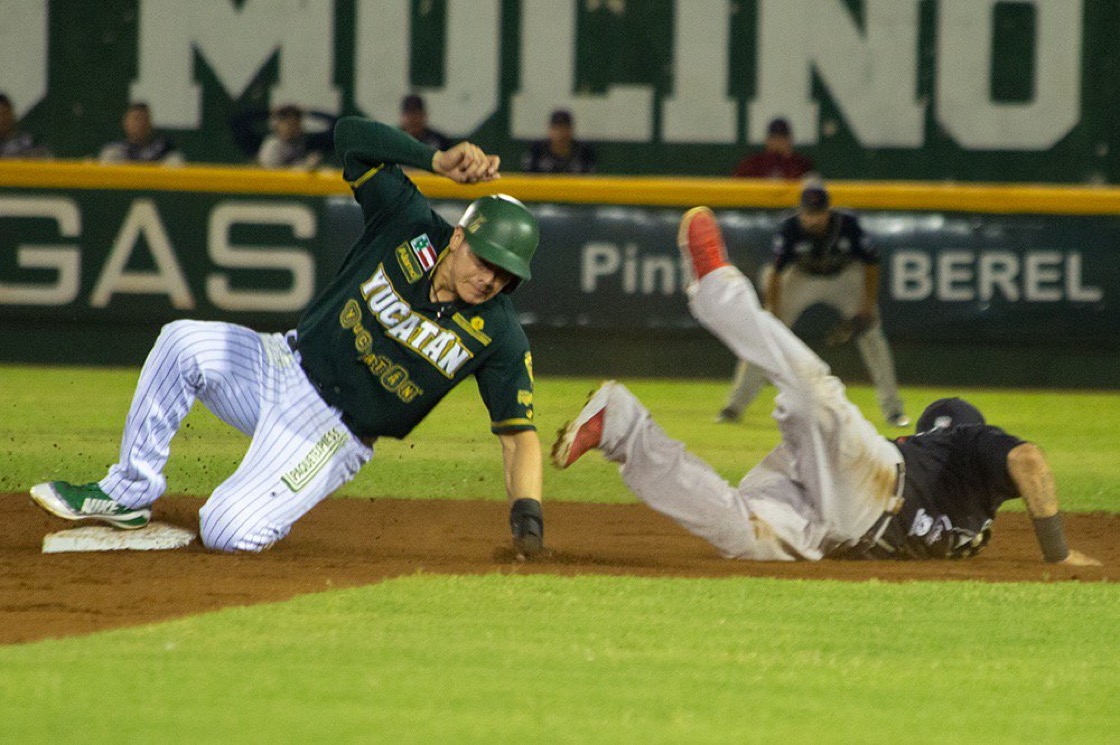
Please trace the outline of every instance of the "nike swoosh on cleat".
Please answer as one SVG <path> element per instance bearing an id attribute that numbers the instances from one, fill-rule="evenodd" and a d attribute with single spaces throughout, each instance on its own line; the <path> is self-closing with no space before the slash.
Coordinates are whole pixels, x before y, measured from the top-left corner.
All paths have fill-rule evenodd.
<path id="1" fill-rule="evenodd" d="M 118 509 L 118 505 L 109 500 L 90 498 L 86 498 L 83 503 L 80 509 L 81 513 L 94 515 L 99 514 L 110 514 L 115 513 Z"/>

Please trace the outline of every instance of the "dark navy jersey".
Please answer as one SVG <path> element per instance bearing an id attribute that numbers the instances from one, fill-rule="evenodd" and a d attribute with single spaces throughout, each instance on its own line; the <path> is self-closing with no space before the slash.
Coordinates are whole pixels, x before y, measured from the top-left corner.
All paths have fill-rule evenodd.
<path id="1" fill-rule="evenodd" d="M 16 132 L 6 139 L 0 135 L 0 158 L 10 158 L 33 157 L 44 154 L 40 152 L 42 148 L 38 147 L 31 134 Z"/>
<path id="2" fill-rule="evenodd" d="M 118 161 L 141 162 L 155 162 L 162 161 L 173 153 L 177 152 L 174 143 L 169 139 L 162 137 L 156 137 L 144 144 L 135 144 L 125 140 L 114 142 L 106 146 L 104 150 L 112 152 Z"/>
<path id="3" fill-rule="evenodd" d="M 828 276 L 838 274 L 855 260 L 868 264 L 876 264 L 880 261 L 878 252 L 863 231 L 856 217 L 847 211 L 831 210 L 827 228 L 821 236 L 805 232 L 796 214 L 784 220 L 773 244 L 775 270 L 780 271 L 790 264 L 794 264 L 809 274 Z"/>
<path id="4" fill-rule="evenodd" d="M 595 171 L 597 158 L 594 150 L 589 144 L 579 141 L 572 141 L 570 153 L 566 156 L 561 156 L 551 152 L 549 140 L 540 140 L 532 143 L 528 152 L 524 154 L 522 161 L 522 169 L 527 172 L 538 173 L 591 173 Z"/>
<path id="5" fill-rule="evenodd" d="M 442 132 L 438 130 L 427 127 L 424 128 L 415 139 L 429 146 L 442 151 L 447 150 L 454 146 L 454 141 Z"/>
<path id="6" fill-rule="evenodd" d="M 894 440 L 903 456 L 906 468 L 902 510 L 889 523 L 879 542 L 867 551 L 867 558 L 923 559 L 928 558 L 964 558 L 979 552 L 990 540 L 992 523 L 1001 504 L 1020 495 L 1007 469 L 1008 453 L 1023 441 L 992 425 L 971 424 L 936 430 Z"/>

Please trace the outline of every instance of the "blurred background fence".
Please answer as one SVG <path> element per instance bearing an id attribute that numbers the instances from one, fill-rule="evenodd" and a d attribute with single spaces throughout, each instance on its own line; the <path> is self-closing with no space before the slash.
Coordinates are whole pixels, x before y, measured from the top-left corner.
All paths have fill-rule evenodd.
<path id="1" fill-rule="evenodd" d="M 1120 241 L 1116 110 L 1120 110 L 1120 15 L 1113 0 L 422 0 L 391 2 L 352 0 L 102 0 L 96 3 L 8 0 L 0 27 L 0 89 L 9 94 L 21 127 L 54 153 L 54 162 L 0 161 L 0 361 L 137 363 L 164 322 L 183 316 L 232 320 L 263 329 L 286 329 L 326 280 L 359 229 L 359 216 L 337 171 L 266 172 L 251 168 L 231 126 L 240 116 L 291 103 L 332 116 L 356 112 L 394 122 L 405 93 L 423 93 L 432 125 L 503 155 L 506 175 L 499 188 L 533 203 L 545 236 L 532 283 L 516 296 L 543 372 L 613 375 L 727 375 L 733 361 L 687 317 L 673 235 L 681 209 L 703 202 L 718 209 L 737 263 L 753 277 L 766 259 L 773 228 L 796 200 L 797 183 L 725 178 L 744 154 L 759 150 L 771 117 L 788 118 L 798 147 L 830 181 L 836 205 L 855 209 L 883 252 L 882 310 L 903 382 L 1116 387 L 1120 374 L 1117 248 Z M 573 112 L 576 135 L 597 149 L 600 175 L 582 178 L 516 175 L 519 158 L 558 107 Z M 119 138 L 122 113 L 135 101 L 148 102 L 157 131 L 171 138 L 192 165 L 180 168 L 101 166 L 88 162 L 105 142 Z M 420 175 L 419 184 L 450 219 L 477 193 Z M 851 349 L 823 350 L 836 370 L 856 380 L 864 374 Z M 797 329 L 816 345 L 833 319 L 811 311 Z"/>
<path id="2" fill-rule="evenodd" d="M 1120 16 L 1112 0 L 273 0 L 98 0 L 6 0 L 0 31 L 0 82 L 31 129 L 61 158 L 93 157 L 104 142 L 119 136 L 121 114 L 130 101 L 148 101 L 156 127 L 172 136 L 191 162 L 244 162 L 229 124 L 240 113 L 291 103 L 334 114 L 359 113 L 394 122 L 404 93 L 424 94 L 432 125 L 456 137 L 471 137 L 515 166 L 528 141 L 543 137 L 550 110 L 567 107 L 574 115 L 576 136 L 596 144 L 603 173 L 728 176 L 741 156 L 764 141 L 767 121 L 778 115 L 790 119 L 795 142 L 829 178 L 1117 183 L 1120 141 L 1115 112 L 1120 109 Z"/>
<path id="3" fill-rule="evenodd" d="M 0 310 L 2 359 L 60 362 L 138 363 L 163 323 L 181 317 L 227 320 L 266 330 L 289 329 L 313 294 L 324 286 L 361 229 L 360 213 L 339 173 L 272 172 L 238 168 L 161 168 L 54 163 L 0 163 Z M 836 182 L 831 189 L 836 203 L 858 209 L 884 255 L 881 306 L 903 378 L 913 383 L 1115 386 L 1120 350 L 1119 274 L 1114 265 L 1120 237 L 1120 190 L 1070 187 L 933 186 L 920 184 Z M 542 247 L 534 263 L 534 278 L 515 297 L 544 372 L 610 375 L 726 375 L 732 360 L 688 315 L 684 290 L 686 280 L 674 242 L 682 208 L 704 202 L 718 209 L 736 263 L 753 277 L 768 258 L 771 235 L 797 196 L 797 185 L 712 179 L 510 176 L 499 187 L 529 202 L 542 223 Z M 454 222 L 469 199 L 496 186 L 465 188 L 426 174 L 415 177 L 447 219 Z M 807 313 L 797 328 L 814 345 L 837 319 L 821 311 Z M 848 349 L 825 352 L 836 368 L 859 379 L 861 371 Z"/>

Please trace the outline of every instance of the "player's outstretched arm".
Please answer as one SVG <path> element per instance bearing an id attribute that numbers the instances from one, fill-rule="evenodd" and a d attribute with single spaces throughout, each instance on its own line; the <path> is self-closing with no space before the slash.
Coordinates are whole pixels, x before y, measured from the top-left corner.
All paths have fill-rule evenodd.
<path id="1" fill-rule="evenodd" d="M 418 141 L 399 129 L 377 121 L 355 116 L 347 116 L 339 119 L 334 128 L 334 139 L 337 156 L 343 165 L 344 177 L 351 181 L 386 163 L 425 169 L 431 168 L 435 149 Z"/>
<path id="2" fill-rule="evenodd" d="M 1022 443 L 1011 450 L 1008 456 L 1008 471 L 1016 485 L 1034 524 L 1036 535 L 1046 561 L 1074 566 L 1101 566 L 1101 562 L 1078 551 L 1067 547 L 1058 506 L 1054 476 L 1040 448 L 1032 443 Z"/>
<path id="3" fill-rule="evenodd" d="M 520 560 L 547 555 L 543 539 L 543 515 L 540 504 L 543 478 L 540 440 L 535 430 L 498 434 L 502 449 L 506 491 L 510 504 L 510 524 L 514 547 Z"/>
<path id="4" fill-rule="evenodd" d="M 445 176 L 458 183 L 469 183 L 488 182 L 500 178 L 500 156 L 486 154 L 482 149 L 471 143 L 464 141 L 446 150 L 437 150 L 432 156 L 431 169 L 434 173 Z"/>

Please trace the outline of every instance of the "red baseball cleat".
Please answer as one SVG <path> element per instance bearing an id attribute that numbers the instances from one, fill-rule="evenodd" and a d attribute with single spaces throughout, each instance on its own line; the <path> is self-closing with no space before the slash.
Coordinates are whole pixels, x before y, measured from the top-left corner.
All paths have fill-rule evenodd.
<path id="1" fill-rule="evenodd" d="M 589 450 L 599 447 L 603 432 L 605 408 L 610 394 L 615 384 L 613 380 L 603 382 L 590 394 L 587 402 L 576 418 L 564 425 L 558 432 L 558 437 L 551 450 L 551 460 L 556 467 L 562 469 L 567 468 Z"/>
<path id="2" fill-rule="evenodd" d="M 730 264 L 719 226 L 715 216 L 709 208 L 701 206 L 688 210 L 682 218 L 678 233 L 678 245 L 683 255 L 690 261 L 695 278 L 699 280 L 712 271 Z"/>

